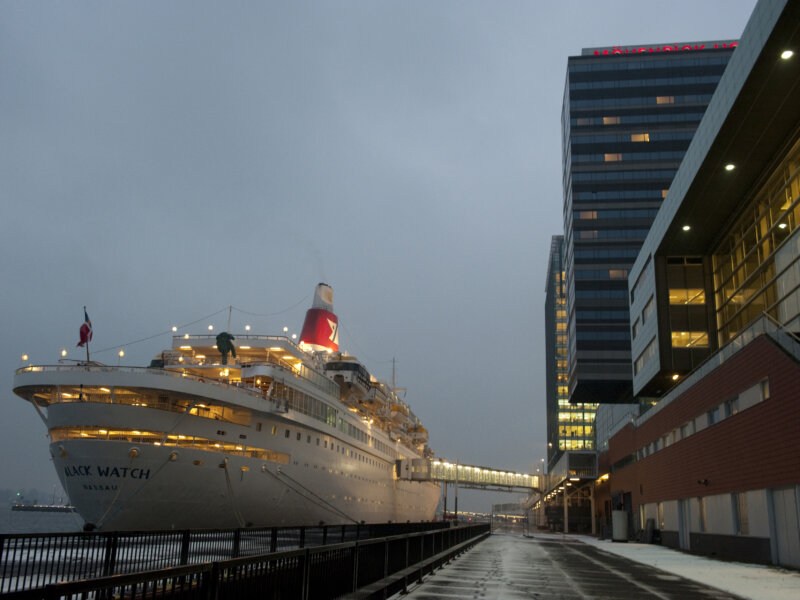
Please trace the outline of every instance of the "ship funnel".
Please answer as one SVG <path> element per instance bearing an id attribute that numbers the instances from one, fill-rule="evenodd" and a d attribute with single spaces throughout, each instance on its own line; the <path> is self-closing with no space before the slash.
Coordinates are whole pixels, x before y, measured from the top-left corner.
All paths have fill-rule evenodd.
<path id="1" fill-rule="evenodd" d="M 301 345 L 316 351 L 338 351 L 338 319 L 333 312 L 333 289 L 325 283 L 319 283 L 316 288 L 312 307 L 307 311 L 300 339 Z"/>

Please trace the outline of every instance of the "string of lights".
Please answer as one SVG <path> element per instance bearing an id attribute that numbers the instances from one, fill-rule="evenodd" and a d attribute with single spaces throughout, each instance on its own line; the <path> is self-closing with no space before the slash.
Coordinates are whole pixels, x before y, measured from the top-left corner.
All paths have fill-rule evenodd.
<path id="1" fill-rule="evenodd" d="M 261 317 L 271 317 L 283 314 L 295 308 L 302 303 L 308 300 L 309 294 L 305 296 L 289 307 L 276 312 L 266 314 L 250 312 L 231 305 L 222 308 L 210 314 L 184 324 L 172 327 L 168 330 L 159 332 L 142 338 L 121 344 L 111 346 L 98 350 L 93 350 L 92 354 L 99 354 L 110 351 L 124 348 L 147 341 L 165 335 L 173 333 L 179 329 L 183 329 L 209 319 L 227 310 L 235 310 L 240 313 L 250 316 Z"/>

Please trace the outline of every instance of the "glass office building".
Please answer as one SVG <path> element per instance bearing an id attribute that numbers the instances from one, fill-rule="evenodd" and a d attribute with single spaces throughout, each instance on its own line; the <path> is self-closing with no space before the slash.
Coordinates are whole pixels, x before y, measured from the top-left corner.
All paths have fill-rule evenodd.
<path id="1" fill-rule="evenodd" d="M 591 408 L 598 403 L 632 402 L 631 338 L 628 291 L 628 274 L 735 47 L 735 40 L 667 45 L 583 49 L 581 56 L 569 57 L 562 113 L 564 246 L 563 268 L 566 297 L 567 365 L 569 403 Z M 591 425 L 580 410 L 583 427 Z"/>
<path id="2" fill-rule="evenodd" d="M 565 450 L 594 450 L 594 418 L 596 404 L 573 404 L 569 403 L 568 382 L 566 289 L 564 265 L 564 235 L 552 236 L 545 290 L 546 391 L 547 395 L 547 434 L 548 446 L 547 459 L 549 472 Z"/>

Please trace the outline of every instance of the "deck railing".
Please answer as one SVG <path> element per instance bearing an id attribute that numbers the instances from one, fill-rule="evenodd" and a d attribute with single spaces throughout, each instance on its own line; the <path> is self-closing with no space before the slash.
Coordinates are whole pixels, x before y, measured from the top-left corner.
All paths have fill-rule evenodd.
<path id="1" fill-rule="evenodd" d="M 221 561 L 242 557 L 349 542 L 402 533 L 437 530 L 447 526 L 443 523 L 399 523 L 395 524 L 361 524 L 309 527 L 232 529 L 226 530 L 175 530 L 140 532 L 90 532 L 35 534 L 0 534 L 0 594 L 40 588 L 52 583 L 102 577 L 206 562 Z"/>
<path id="2" fill-rule="evenodd" d="M 490 525 L 486 523 L 294 550 L 190 566 L 177 567 L 88 580 L 51 584 L 44 587 L 14 594 L 15 598 L 34 599 L 123 598 L 134 600 L 149 598 L 190 598 L 200 600 L 218 600 L 248 598 L 319 600 L 338 598 L 385 598 L 397 592 L 406 591 L 409 583 L 422 581 L 423 577 L 490 535 Z"/>

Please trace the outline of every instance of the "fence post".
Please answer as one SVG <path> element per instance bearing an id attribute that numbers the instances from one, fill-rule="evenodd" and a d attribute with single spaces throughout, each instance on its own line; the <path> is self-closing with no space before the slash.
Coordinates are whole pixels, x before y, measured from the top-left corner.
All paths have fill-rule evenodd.
<path id="1" fill-rule="evenodd" d="M 181 549 L 180 561 L 179 565 L 184 565 L 188 564 L 189 551 L 190 543 L 190 530 L 184 530 L 182 534 Z"/>
<path id="2" fill-rule="evenodd" d="M 323 528 L 322 537 L 322 546 L 327 545 L 328 530 L 328 526 L 324 524 Z"/>
<path id="3" fill-rule="evenodd" d="M 305 542 L 306 526 L 302 526 L 300 527 L 299 548 L 302 548 L 301 549 L 305 547 Z"/>
<path id="4" fill-rule="evenodd" d="M 302 577 L 302 591 L 301 596 L 302 600 L 309 600 L 310 574 L 310 550 L 306 548 L 303 554 Z"/>
<path id="5" fill-rule="evenodd" d="M 358 559 L 359 551 L 359 544 L 357 540 L 353 546 L 352 569 L 352 592 L 356 592 L 358 588 L 358 577 L 359 563 Z"/>
<path id="6" fill-rule="evenodd" d="M 410 534 L 405 535 L 405 571 L 409 568 L 410 545 Z M 407 586 L 408 578 L 407 572 L 403 577 L 403 585 L 402 594 L 408 594 Z"/>
<path id="7" fill-rule="evenodd" d="M 218 562 L 213 562 L 209 571 L 204 574 L 208 579 L 205 590 L 201 590 L 201 598 L 208 600 L 217 600 L 219 589 L 219 573 L 220 571 Z"/>
<path id="8" fill-rule="evenodd" d="M 114 574 L 116 561 L 117 545 L 117 533 L 111 533 L 106 538 L 104 563 L 103 572 L 103 576 L 109 576 Z"/>
<path id="9" fill-rule="evenodd" d="M 240 550 L 241 530 L 242 529 L 238 528 L 234 530 L 233 544 L 231 556 L 232 558 L 236 558 L 239 556 Z"/>
<path id="10" fill-rule="evenodd" d="M 273 553 L 277 551 L 277 528 L 273 527 L 271 531 L 270 548 L 270 553 Z"/>

